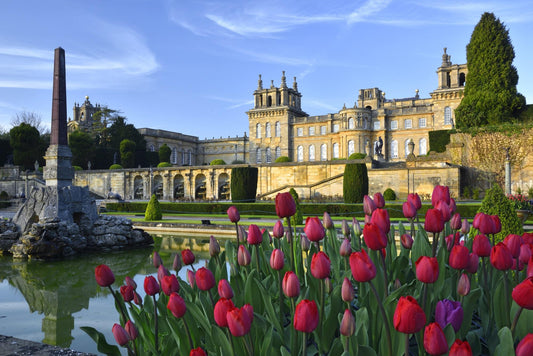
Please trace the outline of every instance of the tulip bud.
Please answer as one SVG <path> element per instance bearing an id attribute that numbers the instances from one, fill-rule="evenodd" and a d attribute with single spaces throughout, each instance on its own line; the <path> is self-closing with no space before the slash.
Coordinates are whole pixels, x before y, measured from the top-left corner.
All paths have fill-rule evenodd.
<path id="1" fill-rule="evenodd" d="M 352 251 L 352 248 L 349 240 L 345 238 L 341 244 L 339 251 L 340 255 L 344 257 L 349 257 Z"/>
<path id="2" fill-rule="evenodd" d="M 460 277 L 458 282 L 457 289 L 457 293 L 460 295 L 465 296 L 469 294 L 470 290 L 470 282 L 469 278 L 467 274 L 463 273 Z"/>
<path id="3" fill-rule="evenodd" d="M 130 340 L 135 340 L 138 336 L 138 331 L 137 329 L 131 320 L 128 320 L 125 325 L 125 327 L 124 327 L 129 336 Z"/>
<path id="4" fill-rule="evenodd" d="M 247 234 L 245 228 L 243 226 L 239 226 L 238 231 L 238 243 L 247 241 Z"/>
<path id="5" fill-rule="evenodd" d="M 125 302 L 131 302 L 134 298 L 134 291 L 133 287 L 126 285 L 124 285 L 120 287 L 120 292 Z"/>
<path id="6" fill-rule="evenodd" d="M 323 224 L 324 228 L 328 229 L 333 228 L 334 228 L 334 225 L 332 220 L 328 212 L 324 212 L 323 217 Z"/>
<path id="7" fill-rule="evenodd" d="M 248 303 L 241 308 L 235 308 L 228 311 L 226 315 L 228 327 L 232 335 L 236 337 L 243 336 L 247 334 L 250 330 L 251 325 L 253 318 L 253 308 Z"/>
<path id="8" fill-rule="evenodd" d="M 402 247 L 409 250 L 411 249 L 414 241 L 410 234 L 405 233 L 401 235 L 400 240 Z"/>
<path id="9" fill-rule="evenodd" d="M 442 355 L 448 352 L 448 347 L 446 338 L 443 331 L 441 327 L 438 323 L 434 322 L 426 326 L 424 333 L 424 338 L 423 340 L 424 348 L 429 355 Z"/>
<path id="10" fill-rule="evenodd" d="M 352 219 L 352 227 L 356 236 L 360 236 L 362 232 L 361 226 L 360 225 L 357 219 L 355 217 L 353 218 Z"/>
<path id="11" fill-rule="evenodd" d="M 305 252 L 309 251 L 310 247 L 310 241 L 305 235 L 301 235 L 300 238 L 300 242 L 302 251 L 306 251 Z"/>
<path id="12" fill-rule="evenodd" d="M 162 280 L 161 281 L 161 288 L 166 295 L 169 296 L 174 292 L 178 292 L 180 288 L 179 284 L 175 275 L 167 275 L 169 276 L 164 276 Z"/>
<path id="13" fill-rule="evenodd" d="M 238 264 L 241 266 L 245 266 L 249 265 L 251 261 L 251 257 L 250 253 L 246 247 L 245 245 L 240 245 L 238 249 L 237 257 L 238 261 Z"/>
<path id="14" fill-rule="evenodd" d="M 218 284 L 218 288 L 217 288 L 219 296 L 222 298 L 228 299 L 232 299 L 234 295 L 233 289 L 232 288 L 227 279 L 221 279 Z"/>
<path id="15" fill-rule="evenodd" d="M 181 258 L 180 254 L 176 254 L 174 257 L 173 263 L 172 267 L 175 272 L 177 273 L 181 270 L 182 264 Z"/>
<path id="16" fill-rule="evenodd" d="M 467 268 L 466 266 L 466 271 L 472 274 L 474 274 L 477 272 L 479 265 L 479 256 L 475 253 L 473 252 L 469 254 L 469 262 Z"/>
<path id="17" fill-rule="evenodd" d="M 438 202 L 439 201 L 443 201 L 448 205 L 450 204 L 450 200 L 449 187 L 447 186 L 442 186 L 438 185 L 436 186 L 435 186 L 433 191 L 431 201 L 432 199 L 432 204 L 435 209 Z"/>
<path id="18" fill-rule="evenodd" d="M 214 287 L 215 285 L 215 279 L 213 273 L 208 269 L 204 267 L 201 268 L 196 271 L 195 276 L 195 280 L 196 284 L 200 290 L 207 291 Z"/>
<path id="19" fill-rule="evenodd" d="M 159 268 L 159 266 L 163 263 L 161 258 L 157 251 L 155 251 L 154 250 L 152 258 L 154 268 Z"/>
<path id="20" fill-rule="evenodd" d="M 144 282 L 144 289 L 146 294 L 152 296 L 153 296 L 158 293 L 159 293 L 160 289 L 159 283 L 157 281 L 153 276 L 146 276 Z"/>
<path id="21" fill-rule="evenodd" d="M 533 244 L 525 243 L 521 245 L 520 250 L 519 261 L 524 264 L 528 264 L 529 261 L 532 254 L 533 246 Z"/>
<path id="22" fill-rule="evenodd" d="M 407 199 L 407 200 L 413 204 L 417 211 L 421 208 L 421 200 L 417 193 L 409 193 Z"/>
<path id="23" fill-rule="evenodd" d="M 300 292 L 300 284 L 297 276 L 294 272 L 290 271 L 289 271 L 285 273 L 282 283 L 282 289 L 284 294 L 289 298 L 294 298 L 299 296 Z"/>
<path id="24" fill-rule="evenodd" d="M 197 348 L 191 350 L 189 356 L 207 356 L 207 354 L 201 347 L 197 347 Z"/>
<path id="25" fill-rule="evenodd" d="M 224 298 L 220 298 L 217 302 L 214 307 L 214 319 L 218 326 L 222 327 L 226 327 L 228 326 L 227 321 L 227 317 L 226 319 L 227 312 L 235 308 L 234 304 L 233 304 L 232 300 Z"/>
<path id="26" fill-rule="evenodd" d="M 377 208 L 376 205 L 372 199 L 372 198 L 367 195 L 365 195 L 363 199 L 363 209 L 365 213 L 365 215 L 369 215 L 368 216 L 372 215 L 373 211 Z"/>
<path id="27" fill-rule="evenodd" d="M 533 353 L 533 333 L 529 333 L 519 342 L 516 348 L 516 356 L 525 356 L 532 355 Z"/>
<path id="28" fill-rule="evenodd" d="M 514 234 L 510 234 L 504 239 L 504 243 L 508 248 L 512 255 L 514 259 L 515 258 L 519 257 L 520 253 L 520 248 L 523 242 L 522 237 L 519 235 Z"/>
<path id="29" fill-rule="evenodd" d="M 371 219 L 371 223 L 375 224 L 386 234 L 388 234 L 390 230 L 390 220 L 388 212 L 386 209 L 377 208 L 372 215 Z"/>
<path id="30" fill-rule="evenodd" d="M 454 245 L 451 250 L 449 258 L 449 267 L 459 270 L 464 269 L 468 266 L 469 262 L 469 251 L 467 247 L 459 245 Z"/>
<path id="31" fill-rule="evenodd" d="M 284 218 L 293 216 L 296 212 L 296 203 L 293 196 L 288 192 L 283 193 L 279 193 L 276 195 L 275 202 L 276 215 L 280 218 Z"/>
<path id="32" fill-rule="evenodd" d="M 191 287 L 194 288 L 195 286 L 195 273 L 191 270 L 187 270 L 187 279 Z"/>
<path id="33" fill-rule="evenodd" d="M 425 218 L 424 229 L 429 232 L 435 233 L 439 233 L 444 230 L 444 219 L 441 211 L 437 209 L 428 209 L 426 213 Z"/>
<path id="34" fill-rule="evenodd" d="M 114 275 L 110 268 L 106 265 L 103 264 L 98 266 L 95 269 L 95 278 L 98 285 L 102 287 L 106 287 L 110 286 L 114 283 L 115 279 Z"/>
<path id="35" fill-rule="evenodd" d="M 330 278 L 328 277 L 327 276 L 324 280 L 325 292 L 329 294 L 333 289 L 332 283 Z"/>
<path id="36" fill-rule="evenodd" d="M 513 266 L 513 257 L 509 249 L 503 242 L 499 242 L 496 246 L 492 247 L 490 255 L 490 262 L 496 269 L 505 271 L 511 269 Z"/>
<path id="37" fill-rule="evenodd" d="M 376 206 L 376 208 L 383 208 L 385 205 L 385 201 L 383 196 L 382 193 L 378 192 L 374 194 L 374 198 L 373 200 Z"/>
<path id="38" fill-rule="evenodd" d="M 158 281 L 160 284 L 164 277 L 170 275 L 170 272 L 163 266 L 165 265 L 160 265 L 158 269 L 157 276 Z"/>
<path id="39" fill-rule="evenodd" d="M 415 207 L 410 201 L 407 201 L 403 203 L 402 208 L 403 213 L 405 218 L 409 219 L 413 219 L 416 216 L 417 212 L 416 208 Z"/>
<path id="40" fill-rule="evenodd" d="M 284 233 L 284 229 L 283 224 L 280 220 L 277 220 L 274 227 L 273 232 L 273 236 L 278 239 L 283 237 Z"/>
<path id="41" fill-rule="evenodd" d="M 435 313 L 435 320 L 443 329 L 449 324 L 451 324 L 456 333 L 461 327 L 463 320 L 464 312 L 460 302 L 446 299 L 437 302 Z"/>
<path id="42" fill-rule="evenodd" d="M 314 331 L 318 325 L 319 320 L 318 309 L 315 301 L 310 301 L 306 299 L 302 299 L 296 307 L 294 315 L 294 321 L 293 325 L 296 330 L 306 333 L 310 333 Z"/>
<path id="43" fill-rule="evenodd" d="M 396 277 L 394 284 L 394 288 L 395 290 L 399 289 L 402 285 L 400 280 L 397 278 Z"/>
<path id="44" fill-rule="evenodd" d="M 261 231 L 257 225 L 253 224 L 252 223 L 249 227 L 247 241 L 249 245 L 257 245 L 262 243 L 262 235 Z"/>
<path id="45" fill-rule="evenodd" d="M 142 299 L 140 295 L 136 292 L 134 292 L 134 303 L 137 305 L 142 306 Z"/>
<path id="46" fill-rule="evenodd" d="M 174 292 L 169 297 L 168 304 L 167 302 L 167 307 L 176 318 L 182 318 L 186 311 L 186 305 L 184 300 L 178 293 Z"/>
<path id="47" fill-rule="evenodd" d="M 315 278 L 319 279 L 323 279 L 329 276 L 331 269 L 331 263 L 329 257 L 322 251 L 318 251 L 320 252 L 314 254 L 311 261 L 311 273 Z"/>
<path id="48" fill-rule="evenodd" d="M 189 249 L 186 249 L 182 251 L 181 250 L 182 260 L 185 265 L 191 265 L 193 264 L 195 260 L 195 256 L 193 252 Z"/>
<path id="49" fill-rule="evenodd" d="M 213 257 L 218 256 L 220 252 L 220 245 L 218 241 L 212 236 L 210 236 L 209 251 L 210 256 Z"/>
<path id="50" fill-rule="evenodd" d="M 274 249 L 271 255 L 270 260 L 270 265 L 272 269 L 277 270 L 281 270 L 284 266 L 284 255 L 281 249 Z"/>
<path id="51" fill-rule="evenodd" d="M 120 325 L 116 323 L 115 323 L 112 328 L 112 332 L 115 339 L 117 343 L 121 346 L 125 346 L 129 341 L 129 335 L 124 328 Z"/>
<path id="52" fill-rule="evenodd" d="M 359 252 L 353 252 L 350 257 L 349 261 L 353 278 L 359 282 L 367 282 L 373 279 L 376 275 L 376 270 L 375 266 L 373 262 L 367 254 L 366 250 L 363 249 Z"/>
<path id="53" fill-rule="evenodd" d="M 126 275 L 125 280 L 126 285 L 130 286 L 135 290 L 137 288 L 137 284 L 136 283 L 131 277 L 127 276 Z"/>
<path id="54" fill-rule="evenodd" d="M 459 213 L 455 213 L 451 219 L 450 222 L 450 226 L 453 230 L 457 230 L 461 229 L 462 225 L 461 217 Z"/>
<path id="55" fill-rule="evenodd" d="M 233 223 L 237 223 L 240 219 L 240 215 L 236 207 L 234 206 L 230 206 L 227 211 L 227 213 L 229 220 Z"/>
<path id="56" fill-rule="evenodd" d="M 343 219 L 341 224 L 341 228 L 343 236 L 349 240 L 350 240 L 350 236 L 351 232 L 349 226 L 348 227 L 348 222 L 344 219 Z"/>
<path id="57" fill-rule="evenodd" d="M 461 341 L 460 339 L 456 339 L 454 343 L 451 345 L 450 349 L 449 356 L 472 356 L 473 354 L 470 345 L 467 341 Z"/>
<path id="58" fill-rule="evenodd" d="M 463 219 L 461 227 L 461 233 L 464 235 L 468 234 L 470 230 L 470 225 L 467 219 Z"/>
<path id="59" fill-rule="evenodd" d="M 354 287 L 353 286 L 349 279 L 345 277 L 341 288 L 341 296 L 344 302 L 350 303 L 354 299 L 355 295 Z"/>
<path id="60" fill-rule="evenodd" d="M 436 206 L 435 208 L 441 211 L 444 222 L 446 222 L 450 221 L 451 217 L 449 206 L 446 202 L 442 201 L 438 201 Z"/>
<path id="61" fill-rule="evenodd" d="M 355 324 L 355 319 L 353 315 L 349 309 L 346 309 L 343 316 L 340 327 L 340 333 L 345 336 L 348 337 L 352 336 L 355 332 L 356 325 Z"/>
<path id="62" fill-rule="evenodd" d="M 307 217 L 304 228 L 304 232 L 309 240 L 314 242 L 318 242 L 322 240 L 325 236 L 325 231 L 318 217 Z"/>

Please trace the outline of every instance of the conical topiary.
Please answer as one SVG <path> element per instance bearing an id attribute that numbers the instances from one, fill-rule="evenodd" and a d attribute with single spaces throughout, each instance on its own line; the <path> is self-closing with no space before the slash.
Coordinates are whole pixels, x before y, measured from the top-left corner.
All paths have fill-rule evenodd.
<path id="1" fill-rule="evenodd" d="M 149 221 L 160 220 L 162 219 L 162 213 L 161 209 L 160 204 L 155 194 L 153 194 L 147 206 L 145 213 L 145 221 Z"/>
<path id="2" fill-rule="evenodd" d="M 477 212 L 482 212 L 486 214 L 499 216 L 501 224 L 501 232 L 495 235 L 495 242 L 501 242 L 508 234 L 522 234 L 523 230 L 522 225 L 511 203 L 504 193 L 499 185 L 496 184 L 487 191 L 480 208 Z"/>

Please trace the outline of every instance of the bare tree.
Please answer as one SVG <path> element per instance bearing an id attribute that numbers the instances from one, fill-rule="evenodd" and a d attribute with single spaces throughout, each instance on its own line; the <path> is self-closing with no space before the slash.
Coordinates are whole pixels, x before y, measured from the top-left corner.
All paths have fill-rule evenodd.
<path id="1" fill-rule="evenodd" d="M 21 123 L 25 123 L 30 125 L 34 127 L 38 130 L 41 135 L 50 133 L 50 128 L 43 124 L 41 115 L 34 112 L 22 111 L 24 112 L 17 113 L 11 121 L 11 125 L 14 127 L 20 125 Z"/>

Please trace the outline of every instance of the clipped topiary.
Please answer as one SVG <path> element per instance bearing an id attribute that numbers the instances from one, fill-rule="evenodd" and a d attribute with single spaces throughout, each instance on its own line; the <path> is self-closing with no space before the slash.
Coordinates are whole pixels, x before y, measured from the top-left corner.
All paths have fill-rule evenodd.
<path id="1" fill-rule="evenodd" d="M 246 166 L 248 167 L 236 167 L 232 168 L 231 173 L 230 187 L 231 191 L 232 202 L 236 203 L 239 202 L 255 202 L 257 188 L 258 168 L 254 167 Z"/>
<path id="2" fill-rule="evenodd" d="M 367 155 L 364 153 L 352 153 L 348 158 L 349 160 L 362 159 L 366 158 Z"/>
<path id="3" fill-rule="evenodd" d="M 482 212 L 491 215 L 498 215 L 501 223 L 501 232 L 495 235 L 495 242 L 500 242 L 509 234 L 523 234 L 523 227 L 511 203 L 499 185 L 496 184 L 487 191 L 478 212 Z"/>
<path id="4" fill-rule="evenodd" d="M 351 164 L 346 164 L 344 173 L 343 182 L 343 197 L 345 203 L 363 203 L 363 197 L 368 194 L 368 174 L 366 165 L 363 163 L 349 163 Z"/>
<path id="5" fill-rule="evenodd" d="M 210 162 L 210 165 L 224 165 L 227 163 L 222 159 L 215 159 Z"/>
<path id="6" fill-rule="evenodd" d="M 297 193 L 294 189 L 295 188 L 290 188 L 289 192 L 292 196 L 295 201 L 296 205 L 296 212 L 291 218 L 291 225 L 294 226 L 303 224 L 303 214 L 300 206 L 299 197 Z"/>
<path id="7" fill-rule="evenodd" d="M 114 164 L 110 166 L 109 169 L 112 170 L 119 169 L 123 169 L 123 166 L 119 164 Z"/>
<path id="8" fill-rule="evenodd" d="M 276 163 L 291 162 L 291 159 L 289 157 L 285 156 L 281 156 L 279 157 L 275 160 L 275 164 Z"/>
<path id="9" fill-rule="evenodd" d="M 80 171 L 84 169 L 80 166 L 74 165 L 71 167 L 76 171 Z"/>
<path id="10" fill-rule="evenodd" d="M 9 196 L 7 192 L 5 191 L 1 191 L 0 194 L 0 200 L 8 200 L 9 198 Z"/>
<path id="11" fill-rule="evenodd" d="M 172 164 L 169 162 L 160 162 L 157 166 L 157 168 L 159 168 L 172 167 Z"/>
<path id="12" fill-rule="evenodd" d="M 392 201 L 396 200 L 397 197 L 395 193 L 391 188 L 388 188 L 384 191 L 383 196 L 386 201 Z"/>
<path id="13" fill-rule="evenodd" d="M 153 194 L 147 206 L 145 213 L 145 221 L 150 221 L 161 220 L 162 218 L 162 213 L 160 204 L 155 194 Z"/>

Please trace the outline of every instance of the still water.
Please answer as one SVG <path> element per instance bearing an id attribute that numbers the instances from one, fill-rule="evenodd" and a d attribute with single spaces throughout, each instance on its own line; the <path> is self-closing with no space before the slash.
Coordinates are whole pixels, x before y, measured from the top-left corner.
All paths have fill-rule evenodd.
<path id="1" fill-rule="evenodd" d="M 114 306 L 113 298 L 107 289 L 100 288 L 96 283 L 94 277 L 94 268 L 100 264 L 106 264 L 113 270 L 116 280 L 112 287 L 115 291 L 123 284 L 126 276 L 133 277 L 138 286 L 137 291 L 144 297 L 143 283 L 146 275 L 157 275 L 151 261 L 151 254 L 154 250 L 159 252 L 165 265 L 170 269 L 175 254 L 184 249 L 189 248 L 195 251 L 196 259 L 195 269 L 203 266 L 208 255 L 209 237 L 184 237 L 163 235 L 154 237 L 155 245 L 149 248 L 116 252 L 93 254 L 60 261 L 36 261 L 14 260 L 9 256 L 0 256 L 0 334 L 74 349 L 80 351 L 98 354 L 95 344 L 91 338 L 80 329 L 81 326 L 91 326 L 104 333 L 109 343 L 115 344 L 111 331 L 112 325 L 120 320 Z M 186 269 L 182 268 L 179 274 L 182 279 L 186 280 Z"/>

